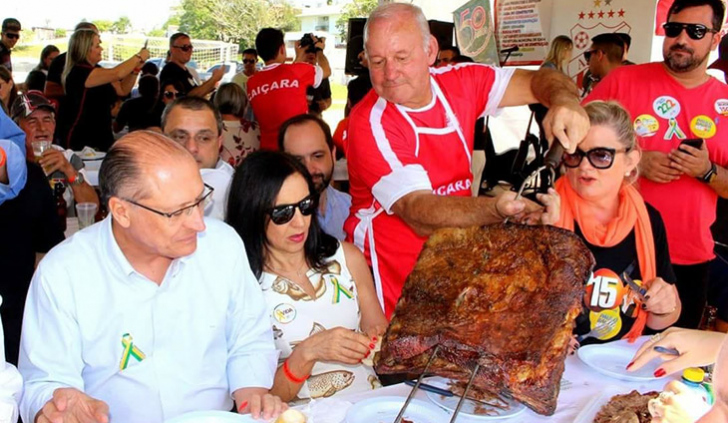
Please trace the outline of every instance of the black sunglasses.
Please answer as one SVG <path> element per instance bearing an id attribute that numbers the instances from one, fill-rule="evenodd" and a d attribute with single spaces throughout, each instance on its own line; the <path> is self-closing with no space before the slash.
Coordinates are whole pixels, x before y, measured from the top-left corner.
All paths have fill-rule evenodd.
<path id="1" fill-rule="evenodd" d="M 191 51 L 193 49 L 193 45 L 189 44 L 185 45 L 179 46 L 172 46 L 173 48 L 177 48 L 185 52 Z"/>
<path id="2" fill-rule="evenodd" d="M 170 99 L 174 98 L 176 97 L 178 93 L 176 92 L 169 91 L 165 91 L 163 94 L 165 98 Z"/>
<path id="3" fill-rule="evenodd" d="M 619 150 L 603 147 L 597 147 L 585 152 L 579 149 L 576 150 L 574 154 L 565 153 L 563 157 L 563 162 L 564 166 L 571 168 L 579 167 L 584 157 L 587 157 L 588 161 L 594 168 L 603 170 L 608 169 L 613 165 L 616 153 L 621 152 L 627 152 L 627 149 Z"/>
<path id="4" fill-rule="evenodd" d="M 182 215 L 190 216 L 193 210 L 195 210 L 201 205 L 203 209 L 208 205 L 211 200 L 211 196 L 215 189 L 207 184 L 204 184 L 204 188 L 203 195 L 194 203 L 173 212 L 163 212 L 141 204 L 132 200 L 125 198 L 119 198 L 134 205 L 154 213 L 167 218 L 172 223 L 177 223 Z"/>
<path id="5" fill-rule="evenodd" d="M 269 210 L 269 214 L 273 223 L 277 225 L 282 225 L 291 221 L 295 214 L 295 209 L 298 208 L 303 216 L 310 216 L 315 210 L 317 205 L 315 198 L 309 195 L 298 203 L 297 204 L 279 205 Z"/>
<path id="6" fill-rule="evenodd" d="M 594 53 L 602 50 L 589 50 L 591 51 L 586 51 L 583 53 L 586 61 L 588 62 L 593 54 Z"/>
<path id="7" fill-rule="evenodd" d="M 674 22 L 669 22 L 662 25 L 667 37 L 672 38 L 678 37 L 683 30 L 685 29 L 689 37 L 694 40 L 698 40 L 703 39 L 708 32 L 713 33 L 719 32 L 718 30 L 710 28 L 701 24 L 689 24 Z"/>
<path id="8" fill-rule="evenodd" d="M 243 63 L 248 64 L 256 63 L 256 60 L 250 59 L 243 59 Z"/>
<path id="9" fill-rule="evenodd" d="M 20 35 L 19 33 L 10 33 L 6 32 L 5 35 L 7 38 L 14 39 L 19 39 Z"/>

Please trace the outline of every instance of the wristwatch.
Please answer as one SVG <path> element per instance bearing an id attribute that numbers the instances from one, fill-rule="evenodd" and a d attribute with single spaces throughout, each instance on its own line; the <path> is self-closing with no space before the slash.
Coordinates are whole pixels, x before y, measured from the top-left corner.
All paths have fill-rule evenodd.
<path id="1" fill-rule="evenodd" d="M 79 172 L 77 172 L 74 179 L 72 180 L 71 181 L 69 177 L 69 184 L 72 186 L 78 186 L 82 185 L 85 181 L 83 174 Z"/>
<path id="2" fill-rule="evenodd" d="M 717 177 L 717 167 L 715 163 L 711 163 L 711 167 L 707 173 L 701 177 L 698 179 L 700 179 L 705 183 L 709 184 L 713 182 Z"/>

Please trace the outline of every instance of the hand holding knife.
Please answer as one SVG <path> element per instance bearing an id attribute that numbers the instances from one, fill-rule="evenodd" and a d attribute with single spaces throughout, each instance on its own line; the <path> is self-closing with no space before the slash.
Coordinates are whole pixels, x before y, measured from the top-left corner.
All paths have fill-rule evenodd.
<path id="1" fill-rule="evenodd" d="M 642 302 L 646 302 L 646 296 L 647 290 L 636 283 L 629 275 L 628 271 L 624 271 L 621 275 L 622 280 L 626 283 L 633 292 L 638 295 L 638 296 Z"/>

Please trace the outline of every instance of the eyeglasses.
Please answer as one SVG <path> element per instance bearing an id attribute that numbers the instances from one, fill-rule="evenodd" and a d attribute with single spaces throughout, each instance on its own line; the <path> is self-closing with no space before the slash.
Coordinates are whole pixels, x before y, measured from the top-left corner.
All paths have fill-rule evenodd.
<path id="1" fill-rule="evenodd" d="M 685 29 L 689 37 L 694 40 L 702 40 L 708 32 L 713 33 L 719 32 L 718 30 L 710 28 L 701 24 L 689 24 L 674 22 L 669 22 L 662 25 L 665 32 L 666 37 L 673 38 L 678 37 L 683 30 Z"/>
<path id="2" fill-rule="evenodd" d="M 5 35 L 7 38 L 12 39 L 19 39 L 20 35 L 19 33 L 12 33 L 6 32 Z"/>
<path id="3" fill-rule="evenodd" d="M 177 92 L 169 91 L 165 91 L 163 94 L 165 98 L 170 99 L 177 98 L 175 97 L 179 94 Z"/>
<path id="4" fill-rule="evenodd" d="M 596 52 L 602 50 L 589 50 L 591 51 L 586 51 L 583 53 L 586 61 L 588 62 L 589 61 L 591 56 Z"/>
<path id="5" fill-rule="evenodd" d="M 603 170 L 608 169 L 613 165 L 616 153 L 624 153 L 628 151 L 627 149 L 623 149 L 617 150 L 612 148 L 598 147 L 585 152 L 579 149 L 578 149 L 572 154 L 566 153 L 563 157 L 563 162 L 564 166 L 571 168 L 579 167 L 584 157 L 587 157 L 588 161 L 594 168 Z"/>
<path id="6" fill-rule="evenodd" d="M 190 216 L 194 210 L 201 206 L 203 210 L 210 203 L 214 188 L 204 183 L 205 192 L 204 190 L 202 197 L 194 203 L 190 205 L 169 213 L 160 211 L 126 198 L 120 198 L 123 200 L 149 211 L 169 219 L 169 222 L 174 223 L 178 222 L 183 215 Z"/>
<path id="7" fill-rule="evenodd" d="M 303 216 L 309 216 L 314 212 L 317 205 L 315 198 L 309 195 L 297 204 L 292 204 L 276 206 L 269 210 L 269 214 L 273 223 L 277 225 L 282 225 L 291 221 L 295 214 L 295 209 L 298 208 Z"/>
<path id="8" fill-rule="evenodd" d="M 252 64 L 256 63 L 256 60 L 252 59 L 243 59 L 243 63 L 246 64 Z"/>
<path id="9" fill-rule="evenodd" d="M 189 51 L 193 50 L 193 45 L 189 44 L 185 44 L 187 45 L 177 46 L 172 46 L 173 48 L 177 48 L 185 52 L 189 52 Z"/>

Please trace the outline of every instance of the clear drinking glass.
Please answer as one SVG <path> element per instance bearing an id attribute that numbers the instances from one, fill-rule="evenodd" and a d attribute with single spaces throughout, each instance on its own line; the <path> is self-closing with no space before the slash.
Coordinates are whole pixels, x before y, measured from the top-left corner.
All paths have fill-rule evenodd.
<path id="1" fill-rule="evenodd" d="M 76 208 L 79 225 L 79 230 L 83 229 L 94 224 L 95 222 L 95 217 L 97 210 L 97 205 L 94 203 L 77 203 Z"/>
<path id="2" fill-rule="evenodd" d="M 52 148 L 52 141 L 47 140 L 45 141 L 32 141 L 32 146 L 35 159 L 36 163 L 38 163 L 44 151 L 48 150 Z"/>

